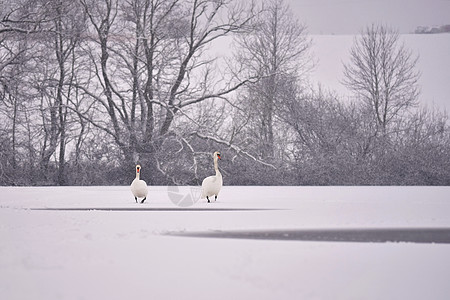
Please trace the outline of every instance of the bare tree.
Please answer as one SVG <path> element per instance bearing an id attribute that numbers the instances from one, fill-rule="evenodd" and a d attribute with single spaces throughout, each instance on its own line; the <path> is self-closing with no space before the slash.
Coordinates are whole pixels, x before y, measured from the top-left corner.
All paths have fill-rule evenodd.
<path id="1" fill-rule="evenodd" d="M 417 59 L 401 44 L 397 33 L 382 26 L 369 26 L 355 42 L 349 64 L 345 66 L 346 83 L 363 101 L 342 104 L 336 95 L 315 91 L 307 92 L 302 75 L 310 66 L 308 51 L 310 43 L 304 26 L 292 17 L 286 4 L 281 0 L 265 0 L 263 7 L 256 9 L 253 3 L 235 0 L 13 0 L 0 4 L 0 184 L 126 184 L 131 174 L 126 167 L 138 160 L 152 176 L 146 178 L 152 183 L 197 184 L 209 173 L 212 149 L 222 151 L 224 158 L 221 168 L 229 184 L 449 184 L 450 132 L 446 113 L 412 110 L 418 96 L 418 73 L 414 70 Z M 220 38 L 242 35 L 237 41 L 239 54 L 226 62 L 209 51 Z"/>
<path id="2" fill-rule="evenodd" d="M 415 70 L 416 63 L 418 59 L 404 45 L 400 43 L 398 32 L 381 25 L 372 25 L 364 30 L 361 36 L 356 39 L 350 53 L 350 62 L 344 66 L 344 74 L 345 78 L 344 83 L 349 89 L 355 92 L 371 111 L 378 125 L 377 127 L 385 131 L 389 124 L 397 117 L 416 104 L 419 93 L 418 81 L 420 73 Z"/>
<path id="3" fill-rule="evenodd" d="M 42 28 L 39 24 L 43 23 L 47 16 L 42 15 L 43 11 L 32 7 L 29 1 L 1 3 L 0 16 L 0 103 L 1 121 L 4 127 L 9 129 L 7 134 L 10 138 L 11 152 L 9 164 L 12 168 L 10 179 L 15 180 L 16 167 L 20 165 L 19 161 L 27 163 L 21 167 L 25 174 L 20 180 L 24 181 L 34 173 L 36 141 L 31 140 L 38 134 L 32 123 L 35 116 L 33 111 L 35 90 L 30 81 L 34 74 L 36 58 L 38 57 L 36 46 L 38 44 L 33 36 L 41 32 Z"/>
<path id="4" fill-rule="evenodd" d="M 93 42 L 86 46 L 96 71 L 97 90 L 80 87 L 108 116 L 108 125 L 103 124 L 104 118 L 89 121 L 112 136 L 117 144 L 122 150 L 127 162 L 133 163 L 140 158 L 151 172 L 158 170 L 155 154 L 168 136 L 178 136 L 175 123 L 178 118 L 183 118 L 188 115 L 189 109 L 205 101 L 223 98 L 248 82 L 248 78 L 236 82 L 228 81 L 220 82 L 220 77 L 214 77 L 211 65 L 212 59 L 205 54 L 206 48 L 219 38 L 241 32 L 253 17 L 251 9 L 246 9 L 247 5 L 232 1 L 195 0 L 191 1 L 131 0 L 121 4 L 114 0 L 94 1 L 80 0 L 91 23 Z"/>
<path id="5" fill-rule="evenodd" d="M 39 0 L 18 0 L 16 1 L 4 1 L 0 2 L 0 34 L 8 33 L 29 34 L 40 33 L 47 30 L 46 25 L 52 21 L 52 11 L 51 6 L 53 5 L 53 1 Z"/>
<path id="6" fill-rule="evenodd" d="M 58 121 L 59 144 L 58 173 L 57 180 L 59 185 L 63 185 L 67 184 L 67 176 L 65 168 L 66 160 L 65 156 L 66 152 L 68 114 L 67 107 L 72 94 L 74 74 L 75 70 L 76 58 L 74 54 L 75 49 L 79 44 L 81 40 L 81 33 L 85 28 L 84 24 L 85 18 L 77 2 L 62 0 L 55 0 L 53 8 L 54 10 L 54 43 L 55 55 L 57 63 L 58 74 L 55 97 L 55 106 L 57 107 Z"/>
<path id="7" fill-rule="evenodd" d="M 254 136 L 258 141 L 256 147 L 260 156 L 269 159 L 274 159 L 275 123 L 277 112 L 277 107 L 283 106 L 283 97 L 295 97 L 295 95 L 287 95 L 286 92 L 294 89 L 288 85 L 297 85 L 301 79 L 301 75 L 307 71 L 309 62 L 307 52 L 311 43 L 306 34 L 306 27 L 297 21 L 289 10 L 289 6 L 282 0 L 265 1 L 263 11 L 254 22 L 254 30 L 248 34 L 238 39 L 239 50 L 237 57 L 242 67 L 255 76 L 260 78 L 259 82 L 249 87 L 245 103 L 241 105 L 247 112 L 251 113 L 249 127 L 254 126 Z"/>

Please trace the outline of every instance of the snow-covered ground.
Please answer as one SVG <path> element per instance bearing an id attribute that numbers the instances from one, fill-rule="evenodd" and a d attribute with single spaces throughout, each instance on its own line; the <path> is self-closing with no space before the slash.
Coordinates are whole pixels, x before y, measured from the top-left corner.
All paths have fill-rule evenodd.
<path id="1" fill-rule="evenodd" d="M 450 33 L 443 34 L 401 34 L 399 40 L 400 44 L 404 44 L 405 48 L 412 53 L 413 57 L 419 56 L 416 66 L 416 69 L 421 75 L 418 81 L 421 92 L 419 96 L 419 103 L 422 107 L 435 108 L 441 111 L 450 111 L 450 86 L 447 82 L 450 75 Z M 345 86 L 342 83 L 344 79 L 343 73 L 344 69 L 343 64 L 348 64 L 350 59 L 350 51 L 358 35 L 319 35 L 309 35 L 312 41 L 310 51 L 311 57 L 314 67 L 307 78 L 313 86 L 321 85 L 322 88 L 337 93 L 341 98 L 345 100 L 353 97 L 351 91 Z M 211 50 L 211 55 L 218 56 L 227 56 L 231 55 L 231 39 L 226 38 L 216 42 Z"/>
<path id="2" fill-rule="evenodd" d="M 191 193 L 191 189 L 186 187 L 176 191 L 163 187 L 150 187 L 149 201 L 144 204 L 136 204 L 128 187 L 0 187 L 0 299 L 281 299 L 450 299 L 450 244 L 390 242 L 386 243 L 326 242 L 283 240 L 265 240 L 189 237 L 176 234 L 194 232 L 219 232 L 233 230 L 270 230 L 362 228 L 450 228 L 450 187 L 234 187 L 224 186 L 218 202 L 209 204 L 202 200 L 186 208 L 177 207 L 172 201 L 178 201 L 176 197 Z"/>
<path id="3" fill-rule="evenodd" d="M 447 82 L 450 77 L 450 40 L 450 34 L 404 34 L 400 36 L 400 41 L 414 56 L 419 55 L 416 67 L 416 70 L 420 72 L 421 76 L 418 82 L 421 92 L 419 98 L 419 102 L 423 107 L 434 108 L 450 111 L 450 86 Z M 319 83 L 325 88 L 335 91 L 345 99 L 351 97 L 351 93 L 342 83 L 344 78 L 343 73 L 343 64 L 349 63 L 349 57 L 351 48 L 354 43 L 355 35 L 312 35 L 313 44 L 311 50 L 316 61 L 316 67 L 311 74 L 311 81 L 315 84 Z"/>

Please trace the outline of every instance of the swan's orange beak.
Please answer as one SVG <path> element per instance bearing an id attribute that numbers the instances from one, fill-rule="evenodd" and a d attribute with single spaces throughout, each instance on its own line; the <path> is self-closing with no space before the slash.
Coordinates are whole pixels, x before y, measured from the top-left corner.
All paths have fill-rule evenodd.
<path id="1" fill-rule="evenodd" d="M 139 167 L 138 169 L 137 167 L 137 173 L 141 172 L 140 171 Z"/>
<path id="2" fill-rule="evenodd" d="M 222 159 L 221 158 L 220 154 L 217 155 L 218 159 Z"/>

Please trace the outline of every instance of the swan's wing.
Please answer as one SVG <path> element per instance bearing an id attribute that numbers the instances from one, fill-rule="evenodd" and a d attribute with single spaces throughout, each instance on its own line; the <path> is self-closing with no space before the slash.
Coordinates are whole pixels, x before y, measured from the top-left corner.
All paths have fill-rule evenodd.
<path id="1" fill-rule="evenodd" d="M 205 186 L 206 184 L 213 183 L 216 181 L 216 176 L 208 176 L 210 177 L 206 177 L 202 182 L 202 186 Z"/>
<path id="2" fill-rule="evenodd" d="M 135 197 L 143 197 L 147 196 L 148 192 L 148 188 L 146 182 L 142 180 L 138 180 L 134 179 L 131 185 L 131 189 Z"/>
<path id="3" fill-rule="evenodd" d="M 148 187 L 146 182 L 142 180 L 141 181 L 143 193 L 145 194 L 146 197 L 148 193 Z"/>
<path id="4" fill-rule="evenodd" d="M 211 190 L 211 185 L 214 184 L 215 178 L 215 176 L 208 176 L 210 177 L 206 177 L 202 182 L 202 194 L 201 199 L 204 199 L 209 193 L 210 188 Z"/>

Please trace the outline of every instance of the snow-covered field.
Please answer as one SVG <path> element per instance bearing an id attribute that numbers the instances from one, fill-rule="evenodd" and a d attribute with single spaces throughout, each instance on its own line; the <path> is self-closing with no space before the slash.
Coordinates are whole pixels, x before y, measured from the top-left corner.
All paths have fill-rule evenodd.
<path id="1" fill-rule="evenodd" d="M 128 187 L 0 187 L 0 299 L 288 299 L 450 299 L 450 244 L 402 242 L 344 242 L 188 237 L 189 232 L 220 233 L 226 231 L 281 230 L 305 229 L 382 228 L 450 228 L 450 187 L 234 187 L 224 186 L 218 202 L 209 204 L 201 201 L 185 208 L 177 206 L 171 201 L 192 191 L 186 187 L 174 192 L 166 187 L 150 187 L 149 201 L 144 204 L 136 204 Z"/>
<path id="2" fill-rule="evenodd" d="M 418 82 L 421 90 L 419 98 L 419 102 L 423 107 L 434 108 L 450 111 L 450 86 L 447 82 L 450 77 L 450 40 L 450 34 L 435 34 L 431 35 L 419 34 L 404 34 L 400 36 L 400 41 L 414 56 L 419 55 L 416 67 L 416 70 L 420 72 L 421 76 Z M 355 39 L 355 35 L 312 35 L 313 44 L 311 50 L 316 63 L 316 67 L 311 74 L 311 81 L 316 84 L 320 83 L 325 88 L 335 91 L 345 99 L 351 97 L 351 93 L 342 83 L 344 78 L 343 73 L 343 63 L 349 63 L 350 51 Z"/>
<path id="3" fill-rule="evenodd" d="M 418 56 L 418 60 L 416 65 L 416 69 L 421 75 L 418 81 L 421 92 L 419 96 L 419 102 L 422 107 L 435 108 L 444 111 L 450 111 L 450 86 L 447 82 L 450 75 L 450 33 L 443 34 L 404 34 L 400 35 L 399 43 L 404 45 L 406 49 L 412 53 L 413 57 Z M 324 89 L 337 93 L 344 100 L 353 98 L 352 92 L 347 87 L 342 84 L 343 80 L 344 64 L 348 64 L 350 59 L 350 51 L 358 35 L 319 35 L 309 35 L 312 41 L 310 51 L 311 57 L 314 67 L 309 74 L 308 78 L 311 84 L 316 88 L 318 84 Z M 228 56 L 232 53 L 231 40 L 226 38 L 214 44 L 216 45 L 211 49 L 211 55 Z"/>

